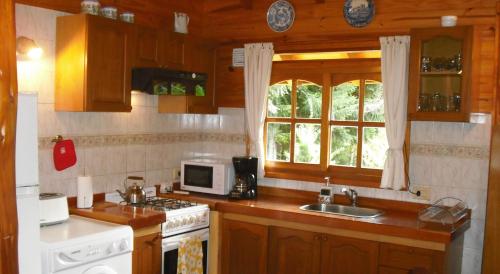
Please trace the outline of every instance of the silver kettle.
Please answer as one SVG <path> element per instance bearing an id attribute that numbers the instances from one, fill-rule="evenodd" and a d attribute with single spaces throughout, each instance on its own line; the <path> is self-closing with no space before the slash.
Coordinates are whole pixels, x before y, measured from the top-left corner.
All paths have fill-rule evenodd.
<path id="1" fill-rule="evenodd" d="M 135 176 L 128 176 L 124 181 L 125 193 L 117 189 L 116 190 L 125 201 L 130 204 L 138 204 L 145 203 L 146 199 L 146 193 L 144 189 L 145 182 L 143 177 Z"/>

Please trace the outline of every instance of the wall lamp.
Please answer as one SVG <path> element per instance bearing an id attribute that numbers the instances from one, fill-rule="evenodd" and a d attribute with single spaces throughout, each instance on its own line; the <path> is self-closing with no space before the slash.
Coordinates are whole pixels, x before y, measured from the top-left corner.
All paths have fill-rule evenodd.
<path id="1" fill-rule="evenodd" d="M 31 60 L 38 59 L 42 56 L 43 52 L 42 48 L 39 47 L 34 40 L 24 36 L 19 36 L 16 41 L 16 47 L 17 55 L 22 59 L 27 60 Z"/>

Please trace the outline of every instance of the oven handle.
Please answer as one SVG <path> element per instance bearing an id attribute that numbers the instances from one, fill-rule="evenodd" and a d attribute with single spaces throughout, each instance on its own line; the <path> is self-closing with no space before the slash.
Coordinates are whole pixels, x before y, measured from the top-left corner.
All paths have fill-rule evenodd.
<path id="1" fill-rule="evenodd" d="M 177 249 L 178 249 L 179 245 L 181 239 L 198 235 L 201 239 L 201 241 L 207 241 L 209 238 L 209 228 L 204 228 L 206 229 L 201 229 L 196 231 L 185 233 L 182 234 L 169 237 L 163 238 L 162 243 L 162 249 L 163 253 Z"/>

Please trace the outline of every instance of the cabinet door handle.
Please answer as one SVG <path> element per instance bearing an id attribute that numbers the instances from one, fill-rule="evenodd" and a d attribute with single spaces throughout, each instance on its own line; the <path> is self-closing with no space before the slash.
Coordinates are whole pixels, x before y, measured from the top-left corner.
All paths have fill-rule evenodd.
<path id="1" fill-rule="evenodd" d="M 3 143 L 1 144 L 5 143 L 6 136 L 5 129 L 5 125 L 0 125 L 1 126 L 0 131 L 0 143 Z"/>
<path id="2" fill-rule="evenodd" d="M 322 241 L 327 241 L 328 239 L 329 238 L 325 235 L 322 235 L 321 238 Z"/>
<path id="3" fill-rule="evenodd" d="M 313 239 L 316 240 L 320 240 L 321 238 L 321 236 L 319 235 L 314 235 Z"/>
<path id="4" fill-rule="evenodd" d="M 157 240 L 161 239 L 161 234 L 159 233 L 151 240 L 146 242 L 149 244 L 154 244 Z"/>

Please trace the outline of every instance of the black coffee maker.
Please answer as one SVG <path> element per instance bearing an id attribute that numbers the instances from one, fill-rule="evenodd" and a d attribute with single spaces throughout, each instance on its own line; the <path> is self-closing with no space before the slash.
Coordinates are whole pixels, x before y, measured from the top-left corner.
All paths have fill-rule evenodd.
<path id="1" fill-rule="evenodd" d="M 236 199 L 255 199 L 257 196 L 257 176 L 258 158 L 246 156 L 240 157 L 233 157 L 232 160 L 234 166 L 235 172 L 235 183 L 233 189 L 229 194 L 229 198 Z"/>

